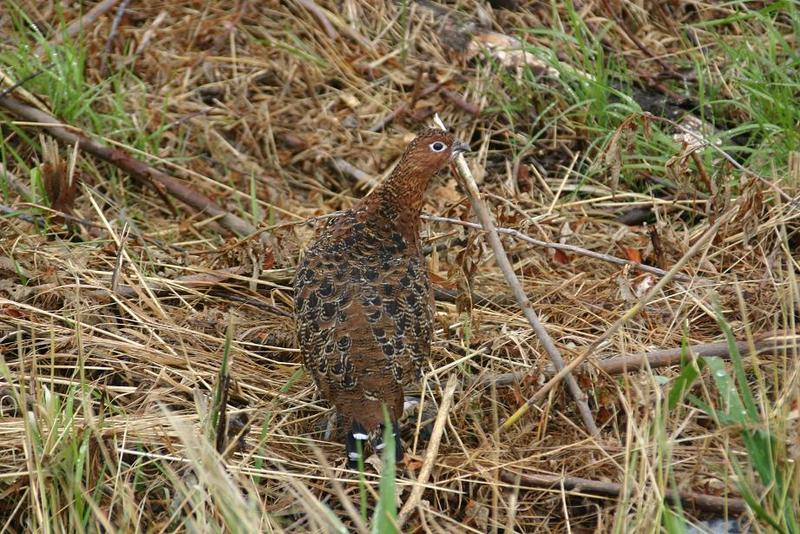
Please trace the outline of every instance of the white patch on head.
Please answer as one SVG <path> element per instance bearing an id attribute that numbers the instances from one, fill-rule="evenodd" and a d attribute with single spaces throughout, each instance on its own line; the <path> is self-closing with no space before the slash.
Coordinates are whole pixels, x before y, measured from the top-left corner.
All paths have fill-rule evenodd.
<path id="1" fill-rule="evenodd" d="M 361 458 L 361 454 L 356 451 L 350 451 L 348 455 L 351 460 L 356 460 Z"/>
<path id="2" fill-rule="evenodd" d="M 368 435 L 363 433 L 355 432 L 351 435 L 357 440 L 366 440 L 368 439 Z"/>

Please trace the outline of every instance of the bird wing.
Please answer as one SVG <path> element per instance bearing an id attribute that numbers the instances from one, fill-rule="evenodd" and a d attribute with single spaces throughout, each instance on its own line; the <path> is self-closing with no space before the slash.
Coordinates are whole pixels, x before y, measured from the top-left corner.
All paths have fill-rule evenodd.
<path id="1" fill-rule="evenodd" d="M 379 408 L 368 418 L 382 420 L 381 404 L 385 402 L 394 418 L 401 416 L 403 397 L 403 385 L 415 379 L 421 362 L 429 355 L 433 323 L 430 283 L 424 260 L 414 247 L 412 251 L 398 233 L 374 234 L 374 229 L 362 223 L 356 214 L 346 214 L 328 225 L 314 245 L 310 247 L 298 268 L 295 283 L 295 311 L 298 322 L 298 339 L 304 362 L 325 398 L 340 406 L 354 403 L 360 409 L 373 404 Z"/>

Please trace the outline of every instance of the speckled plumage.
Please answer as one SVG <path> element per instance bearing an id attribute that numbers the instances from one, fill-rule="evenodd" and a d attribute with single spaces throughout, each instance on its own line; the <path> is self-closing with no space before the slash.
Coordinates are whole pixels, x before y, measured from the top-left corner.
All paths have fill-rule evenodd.
<path id="1" fill-rule="evenodd" d="M 434 302 L 426 263 L 419 244 L 419 217 L 429 179 L 449 161 L 453 152 L 466 148 L 443 130 L 429 129 L 421 132 L 409 145 L 397 166 L 385 183 L 351 209 L 331 220 L 308 248 L 297 269 L 294 285 L 298 340 L 304 364 L 314 378 L 323 398 L 335 405 L 347 432 L 346 443 L 348 460 L 357 460 L 356 441 L 369 439 L 376 450 L 382 448 L 383 408 L 385 404 L 394 426 L 398 460 L 404 455 L 395 426 L 403 411 L 404 388 L 416 383 L 422 362 L 429 356 L 433 330 Z"/>

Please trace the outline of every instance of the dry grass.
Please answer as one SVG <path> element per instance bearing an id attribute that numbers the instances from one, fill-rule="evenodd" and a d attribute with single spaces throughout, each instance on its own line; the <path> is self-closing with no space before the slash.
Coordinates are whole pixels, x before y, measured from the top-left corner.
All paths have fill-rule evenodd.
<path id="1" fill-rule="evenodd" d="M 738 340 L 773 332 L 797 333 L 798 209 L 767 184 L 739 171 L 707 149 L 696 160 L 670 139 L 670 127 L 632 116 L 638 107 L 624 99 L 630 79 L 665 84 L 667 92 L 698 90 L 691 66 L 706 45 L 701 73 L 736 99 L 743 87 L 725 80 L 724 50 L 760 27 L 748 17 L 709 27 L 705 24 L 750 11 L 737 5 L 590 2 L 576 12 L 558 2 L 509 12 L 466 1 L 454 19 L 426 2 L 317 1 L 329 29 L 299 2 L 169 3 L 131 1 L 109 42 L 115 9 L 57 48 L 42 47 L 39 57 L 49 70 L 24 86 L 59 117 L 171 174 L 264 231 L 269 240 L 231 236 L 212 219 L 177 204 L 175 213 L 156 192 L 71 146 L 47 150 L 37 128 L 1 112 L 2 166 L 31 192 L 29 199 L 2 180 L 4 205 L 28 217 L 46 217 L 43 229 L 14 214 L 0 220 L 0 342 L 3 401 L 0 417 L 0 518 L 9 531 L 243 529 L 295 532 L 336 528 L 328 507 L 350 528 L 364 528 L 341 505 L 345 493 L 358 507 L 359 477 L 343 468 L 341 447 L 321 437 L 329 413 L 301 368 L 293 338 L 291 283 L 295 261 L 314 231 L 307 219 L 350 206 L 382 177 L 417 128 L 436 110 L 475 149 L 470 163 L 498 223 L 545 241 L 560 242 L 665 268 L 675 264 L 715 219 L 736 210 L 714 239 L 655 300 L 620 330 L 595 357 L 723 340 L 715 306 Z M 458 225 L 423 223 L 436 285 L 456 298 L 441 298 L 426 402 L 436 404 L 449 375 L 457 374 L 458 386 L 427 489 L 405 528 L 425 531 L 650 530 L 671 529 L 665 495 L 675 489 L 738 496 L 742 478 L 757 492 L 768 491 L 749 463 L 741 428 L 716 421 L 688 400 L 665 408 L 679 367 L 610 377 L 591 371 L 578 375 L 602 432 L 587 436 L 570 396 L 558 388 L 508 432 L 498 428 L 545 380 L 546 355 L 515 302 L 480 233 Z M 526 292 L 567 361 L 603 334 L 655 280 L 655 276 L 576 254 L 553 253 L 501 235 Z M 797 339 L 790 336 L 789 349 L 745 358 L 747 376 L 766 428 L 773 433 L 790 503 L 800 495 Z M 0 14 L 1 70 L 14 81 L 36 69 L 33 32 L 19 21 L 73 22 L 80 12 L 49 3 L 5 0 Z M 484 27 L 526 39 L 539 62 L 531 67 L 505 67 L 489 52 L 467 59 L 457 37 Z M 244 423 L 244 448 L 230 447 L 221 465 L 213 446 L 213 397 L 224 353 L 231 359 L 227 417 Z M 578 477 L 622 484 L 631 491 L 623 499 L 588 497 L 578 488 L 538 489 L 514 479 L 514 473 Z M 791 153 L 752 158 L 743 150 L 737 158 L 791 195 L 799 190 Z M 451 174 L 433 185 L 426 212 L 469 220 L 469 207 Z M 719 106 L 718 129 L 757 121 L 754 109 Z M 714 407 L 722 406 L 711 375 L 706 371 L 690 392 Z M 650 226 L 624 226 L 615 217 L 642 205 L 653 207 Z M 511 387 L 488 387 L 484 378 L 524 371 L 529 378 Z M 79 186 L 54 207 L 52 185 L 61 175 Z M 407 442 L 417 470 L 426 450 L 411 423 Z M 419 471 L 399 470 L 396 491 L 405 501 Z M 68 79 L 70 54 L 86 54 L 80 80 Z M 339 159 L 367 172 L 368 180 L 335 170 Z M 757 532 L 770 527 L 752 511 L 741 518 Z M 402 106 L 407 108 L 381 131 L 369 131 Z M 655 76 L 687 66 L 682 79 Z M 377 491 L 378 477 L 369 465 L 366 480 Z M 49 206 L 85 222 L 66 222 Z M 779 33 L 791 25 L 777 17 L 773 24 Z M 423 90 L 438 81 L 450 92 Z M 705 515 L 686 508 L 688 519 Z M 685 39 L 685 26 L 699 43 Z"/>

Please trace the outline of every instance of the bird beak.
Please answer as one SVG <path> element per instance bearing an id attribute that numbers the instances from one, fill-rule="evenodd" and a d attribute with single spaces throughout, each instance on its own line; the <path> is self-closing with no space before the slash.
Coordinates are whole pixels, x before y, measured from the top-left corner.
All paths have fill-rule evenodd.
<path id="1" fill-rule="evenodd" d="M 458 154 L 470 151 L 470 146 L 467 144 L 460 141 L 456 141 L 452 149 L 453 153 Z"/>

